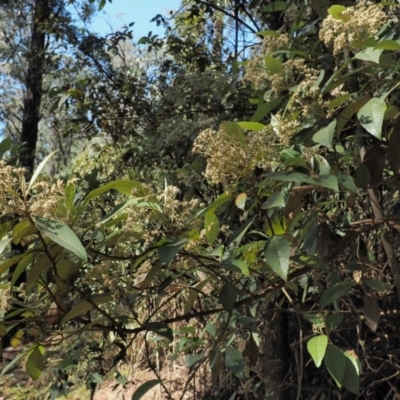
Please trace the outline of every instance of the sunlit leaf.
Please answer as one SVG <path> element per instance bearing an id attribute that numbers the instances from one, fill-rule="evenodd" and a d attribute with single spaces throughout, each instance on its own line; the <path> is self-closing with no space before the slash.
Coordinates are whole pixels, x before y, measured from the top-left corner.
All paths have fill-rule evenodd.
<path id="1" fill-rule="evenodd" d="M 74 232 L 67 226 L 57 221 L 39 217 L 36 217 L 35 220 L 37 226 L 41 233 L 46 236 L 53 241 L 66 249 L 74 253 L 84 261 L 88 259 L 86 251 L 81 242 Z"/>
<path id="2" fill-rule="evenodd" d="M 382 126 L 387 106 L 384 100 L 377 98 L 372 98 L 361 108 L 357 114 L 357 116 L 361 124 L 367 131 L 378 139 L 382 140 Z"/>
<path id="3" fill-rule="evenodd" d="M 319 368 L 325 355 L 326 350 L 328 343 L 328 337 L 325 335 L 320 335 L 310 339 L 307 343 L 307 349 L 314 361 L 316 366 Z"/>
<path id="4" fill-rule="evenodd" d="M 278 236 L 274 235 L 269 241 L 266 248 L 264 255 L 265 260 L 267 263 L 276 274 L 284 280 L 287 281 L 287 278 L 289 267 L 290 245 L 288 241 L 285 236 Z"/>
<path id="5" fill-rule="evenodd" d="M 31 379 L 36 380 L 39 378 L 44 368 L 44 356 L 45 350 L 43 346 L 39 345 L 32 350 L 31 351 L 28 357 L 26 364 L 26 370 Z"/>

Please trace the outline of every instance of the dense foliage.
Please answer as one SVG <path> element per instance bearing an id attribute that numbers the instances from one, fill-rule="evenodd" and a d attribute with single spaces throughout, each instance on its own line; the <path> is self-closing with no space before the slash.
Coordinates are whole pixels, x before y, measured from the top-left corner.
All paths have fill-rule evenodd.
<path id="1" fill-rule="evenodd" d="M 89 64 L 66 93 L 61 91 L 65 83 L 57 84 L 55 118 L 62 113 L 68 127 L 86 123 L 88 136 L 74 135 L 88 145 L 85 151 L 68 162 L 69 168 L 57 171 L 58 180 L 44 174 L 55 153 L 45 157 L 29 175 L 11 136 L 1 142 L 0 187 L 1 314 L 0 335 L 14 347 L 26 343 L 17 357 L 2 369 L 3 376 L 23 358 L 30 378 L 38 380 L 45 367 L 46 348 L 53 338 L 66 343 L 72 336 L 85 343 L 84 350 L 70 344 L 60 365 L 52 393 L 66 391 L 70 366 L 83 368 L 89 385 L 128 360 L 135 343 L 143 343 L 146 361 L 157 377 L 140 388 L 134 398 L 160 382 L 165 398 L 174 398 L 155 364 L 155 352 L 163 349 L 165 360 L 184 356 L 188 375 L 185 390 L 189 390 L 199 370 L 223 386 L 225 374 L 235 377 L 235 383 L 216 398 L 302 399 L 398 396 L 400 366 L 398 316 L 400 290 L 399 229 L 400 116 L 398 59 L 400 48 L 398 5 L 386 2 L 322 2 L 203 1 L 184 1 L 182 10 L 170 22 L 158 15 L 155 20 L 168 28 L 163 39 L 150 34 L 134 46 L 128 46 L 129 30 L 105 39 L 92 37 L 93 52 L 84 51 L 105 74 L 98 77 Z M 241 49 L 239 35 L 246 39 Z"/>

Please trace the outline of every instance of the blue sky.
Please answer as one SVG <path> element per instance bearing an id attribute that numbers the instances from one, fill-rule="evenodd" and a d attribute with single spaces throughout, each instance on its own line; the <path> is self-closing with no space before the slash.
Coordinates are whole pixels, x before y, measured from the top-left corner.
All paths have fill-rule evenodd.
<path id="1" fill-rule="evenodd" d="M 176 10 L 180 7 L 181 0 L 113 0 L 112 3 L 107 2 L 103 10 L 99 13 L 94 22 L 91 26 L 94 31 L 103 34 L 109 33 L 113 30 L 117 30 L 123 26 L 135 21 L 135 23 L 132 28 L 135 41 L 148 34 L 150 30 L 154 33 L 162 34 L 163 30 L 157 27 L 155 23 L 150 23 L 151 19 L 158 14 L 168 15 L 169 10 Z"/>

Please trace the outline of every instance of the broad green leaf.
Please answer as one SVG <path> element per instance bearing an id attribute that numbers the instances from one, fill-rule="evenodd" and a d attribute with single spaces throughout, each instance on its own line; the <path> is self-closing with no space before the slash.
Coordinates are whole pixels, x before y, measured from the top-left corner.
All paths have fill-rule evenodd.
<path id="1" fill-rule="evenodd" d="M 319 307 L 320 309 L 321 310 L 332 303 L 340 298 L 348 292 L 353 285 L 353 283 L 347 282 L 339 282 L 337 283 L 332 285 L 322 294 Z"/>
<path id="2" fill-rule="evenodd" d="M 383 51 L 382 49 L 376 49 L 373 47 L 367 47 L 367 48 L 357 53 L 356 53 L 354 57 L 360 60 L 373 62 L 377 64 L 379 64 L 379 60 L 381 55 Z"/>
<path id="3" fill-rule="evenodd" d="M 104 7 L 106 4 L 106 0 L 100 0 L 99 2 L 98 11 L 101 11 Z"/>
<path id="4" fill-rule="evenodd" d="M 4 153 L 5 153 L 10 150 L 12 143 L 12 141 L 10 137 L 8 137 L 4 139 L 0 142 L 0 157 L 4 155 Z"/>
<path id="5" fill-rule="evenodd" d="M 110 301 L 114 298 L 111 294 L 107 293 L 100 294 L 94 295 L 90 297 L 90 302 L 87 300 L 82 300 L 69 311 L 66 314 L 61 321 L 61 325 L 62 325 L 71 320 L 84 314 L 89 311 L 94 307 L 92 303 L 98 306 Z"/>
<path id="6" fill-rule="evenodd" d="M 371 173 L 367 166 L 363 164 L 360 164 L 356 169 L 353 176 L 356 184 L 360 187 L 365 187 L 369 184 L 371 177 Z"/>
<path id="7" fill-rule="evenodd" d="M 275 192 L 267 198 L 267 200 L 262 204 L 261 208 L 264 209 L 268 209 L 278 207 L 278 208 L 283 207 L 285 206 L 285 202 L 282 194 L 280 193 L 282 192 Z"/>
<path id="8" fill-rule="evenodd" d="M 339 106 L 346 102 L 350 99 L 352 95 L 350 93 L 346 93 L 346 94 L 336 97 L 332 100 L 329 103 L 329 109 L 334 109 Z"/>
<path id="9" fill-rule="evenodd" d="M 313 135 L 313 141 L 316 143 L 331 149 L 333 145 L 333 138 L 337 122 L 335 118 L 330 124 L 323 128 Z"/>
<path id="10" fill-rule="evenodd" d="M 382 139 L 382 126 L 387 106 L 384 100 L 377 98 L 372 98 L 361 108 L 357 114 L 357 116 L 362 126 L 371 134 L 380 140 Z"/>
<path id="11" fill-rule="evenodd" d="M 226 366 L 234 375 L 240 379 L 246 378 L 246 365 L 242 353 L 235 348 L 230 346 L 228 346 L 225 351 L 224 357 Z"/>
<path id="12" fill-rule="evenodd" d="M 210 211 L 206 213 L 204 221 L 204 227 L 207 239 L 210 244 L 214 243 L 214 242 L 217 238 L 219 234 L 220 226 L 219 220 L 215 213 L 211 211 Z"/>
<path id="13" fill-rule="evenodd" d="M 7 238 L 0 241 L 0 255 L 11 242 L 12 240 L 12 238 Z"/>
<path id="14" fill-rule="evenodd" d="M 263 230 L 264 232 L 267 236 L 271 236 L 284 235 L 286 232 L 287 227 L 286 222 L 286 218 L 278 211 L 277 211 L 272 214 L 269 219 L 267 217 L 263 225 Z"/>
<path id="15" fill-rule="evenodd" d="M 275 1 L 270 4 L 266 5 L 263 9 L 264 12 L 274 12 L 281 11 L 285 10 L 288 5 L 285 1 Z"/>
<path id="16" fill-rule="evenodd" d="M 26 370 L 31 379 L 36 380 L 39 378 L 44 368 L 44 356 L 45 350 L 43 346 L 39 345 L 32 350 L 31 351 L 28 357 L 26 364 Z"/>
<path id="17" fill-rule="evenodd" d="M 29 183 L 27 191 L 29 192 L 32 186 L 35 182 L 38 177 L 42 171 L 44 167 L 48 161 L 57 151 L 57 150 L 47 156 L 38 166 L 33 174 Z"/>
<path id="18" fill-rule="evenodd" d="M 274 74 L 277 73 L 279 73 L 283 71 L 283 67 L 281 62 L 278 59 L 268 55 L 264 57 L 264 66 L 266 70 L 267 71 Z"/>
<path id="19" fill-rule="evenodd" d="M 325 335 L 320 335 L 310 339 L 307 344 L 307 349 L 308 351 L 312 357 L 317 367 L 321 367 L 320 366 L 325 355 L 326 350 L 328 343 L 328 337 Z"/>
<path id="20" fill-rule="evenodd" d="M 340 114 L 337 119 L 336 132 L 336 138 L 339 142 L 342 131 L 347 123 L 348 123 L 355 113 L 357 113 L 371 98 L 369 94 L 368 94 L 356 99 L 344 108 Z"/>
<path id="21" fill-rule="evenodd" d="M 390 290 L 390 284 L 384 282 L 380 280 L 365 280 L 364 283 L 374 290 L 384 292 L 388 290 Z"/>
<path id="22" fill-rule="evenodd" d="M 339 191 L 338 182 L 337 177 L 334 175 L 329 175 L 331 176 L 316 179 L 316 185 L 321 187 L 329 189 L 335 191 Z"/>
<path id="23" fill-rule="evenodd" d="M 400 44 L 397 42 L 393 40 L 383 40 L 376 45 L 375 44 L 374 49 L 378 49 L 389 50 L 397 51 L 400 50 Z"/>
<path id="24" fill-rule="evenodd" d="M 326 350 L 324 361 L 327 368 L 330 374 L 332 375 L 339 387 L 343 384 L 343 379 L 345 371 L 346 365 L 346 357 L 340 349 L 333 345 L 329 344 Z"/>
<path id="25" fill-rule="evenodd" d="M 79 239 L 76 235 L 68 226 L 56 221 L 39 217 L 35 217 L 36 224 L 41 233 L 56 243 L 75 254 L 84 261 L 87 262 L 88 259 L 86 251 Z"/>
<path id="26" fill-rule="evenodd" d="M 270 239 L 268 243 L 264 254 L 265 260 L 267 263 L 276 274 L 284 280 L 287 281 L 289 267 L 290 245 L 288 241 L 285 236 L 275 236 Z"/>
<path id="27" fill-rule="evenodd" d="M 331 314 L 326 318 L 325 325 L 326 328 L 328 333 L 332 332 L 334 329 L 342 323 L 344 317 L 343 314 Z"/>
<path id="28" fill-rule="evenodd" d="M 236 122 L 230 121 L 224 121 L 220 123 L 220 129 L 224 130 L 227 133 L 233 138 L 238 140 L 243 143 L 245 143 L 245 136 L 243 128 Z"/>
<path id="29" fill-rule="evenodd" d="M 346 7 L 345 7 L 341 5 L 332 5 L 328 10 L 329 15 L 330 15 L 335 19 L 345 20 L 343 14 L 344 11 L 346 11 Z M 347 17 L 350 18 L 350 16 Z"/>
<path id="30" fill-rule="evenodd" d="M 355 359 L 354 362 L 349 358 L 351 357 L 345 354 L 347 353 L 343 353 L 343 355 L 345 359 L 345 369 L 342 381 L 341 383 L 343 387 L 344 387 L 354 394 L 358 395 L 360 391 L 359 382 L 359 375 L 356 366 L 354 365 Z"/>
<path id="31" fill-rule="evenodd" d="M 225 260 L 219 264 L 218 265 L 218 266 L 227 270 L 240 273 L 246 276 L 250 276 L 250 273 L 249 268 L 246 262 L 242 260 L 238 259 L 236 260 L 231 261 L 229 260 Z"/>
<path id="32" fill-rule="evenodd" d="M 158 379 L 153 379 L 155 380 L 150 380 L 144 383 L 138 387 L 132 396 L 131 400 L 138 400 L 142 398 L 145 394 L 155 386 L 161 383 L 162 382 Z"/>
<path id="33" fill-rule="evenodd" d="M 179 251 L 181 249 L 184 247 L 188 240 L 186 239 L 178 239 L 174 241 L 173 242 L 167 243 L 158 248 L 158 252 L 161 263 L 162 263 L 168 266 Z"/>
<path id="34" fill-rule="evenodd" d="M 268 102 L 262 103 L 262 104 L 258 106 L 257 110 L 251 118 L 250 121 L 258 122 L 262 119 L 271 111 L 281 103 L 283 99 L 283 97 L 278 97 Z"/>
<path id="35" fill-rule="evenodd" d="M 252 122 L 244 121 L 242 122 L 238 122 L 238 125 L 241 127 L 246 130 L 253 131 L 260 131 L 264 129 L 265 127 L 265 125 L 261 123 L 257 122 Z"/>
<path id="36" fill-rule="evenodd" d="M 220 303 L 228 313 L 232 313 L 236 300 L 237 295 L 236 290 L 236 289 L 231 283 L 227 282 L 226 282 L 222 288 L 219 294 L 219 301 Z"/>
<path id="37" fill-rule="evenodd" d="M 357 194 L 358 193 L 358 189 L 356 185 L 355 184 L 354 180 L 351 176 L 347 175 L 336 175 L 337 179 L 340 185 L 342 185 L 347 189 L 352 192 Z"/>
<path id="38" fill-rule="evenodd" d="M 202 360 L 204 356 L 204 352 L 200 352 L 199 354 L 194 353 L 192 354 L 187 354 L 185 358 L 185 365 L 189 370 L 193 370 L 198 363 Z"/>

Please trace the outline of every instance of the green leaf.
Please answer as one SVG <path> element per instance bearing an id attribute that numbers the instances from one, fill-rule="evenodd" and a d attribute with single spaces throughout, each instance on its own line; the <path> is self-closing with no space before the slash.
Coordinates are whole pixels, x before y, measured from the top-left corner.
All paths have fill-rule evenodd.
<path id="1" fill-rule="evenodd" d="M 371 134 L 375 137 L 380 140 L 382 139 L 382 126 L 387 106 L 384 100 L 377 98 L 372 98 L 361 108 L 357 114 L 357 116 L 362 126 Z"/>
<path id="2" fill-rule="evenodd" d="M 280 193 L 282 192 L 276 192 L 267 198 L 267 200 L 262 204 L 261 208 L 264 209 L 269 209 L 277 207 L 279 208 L 285 206 L 285 202 L 282 194 Z"/>
<path id="3" fill-rule="evenodd" d="M 343 377 L 341 384 L 347 389 L 351 392 L 357 395 L 358 395 L 360 391 L 359 382 L 359 375 L 355 366 L 356 360 L 354 360 L 354 362 L 349 358 L 352 357 L 346 354 L 348 353 L 344 353 L 343 355 L 345 359 L 345 369 Z"/>
<path id="4" fill-rule="evenodd" d="M 346 125 L 350 120 L 354 114 L 360 110 L 370 99 L 370 94 L 365 95 L 356 99 L 352 102 L 346 106 L 340 114 L 337 120 L 336 133 L 336 140 L 340 140 L 341 133 Z"/>
<path id="5" fill-rule="evenodd" d="M 186 239 L 178 239 L 170 243 L 165 244 L 158 248 L 158 252 L 161 263 L 162 263 L 168 266 L 179 251 L 180 249 L 184 247 L 188 240 Z"/>
<path id="6" fill-rule="evenodd" d="M 106 3 L 106 0 L 100 0 L 99 2 L 98 11 L 101 11 L 104 7 Z"/>
<path id="7" fill-rule="evenodd" d="M 258 106 L 257 110 L 251 118 L 250 121 L 258 122 L 262 119 L 271 111 L 281 103 L 283 99 L 283 97 L 278 97 L 268 102 L 262 103 L 262 104 Z"/>
<path id="8" fill-rule="evenodd" d="M 233 138 L 238 140 L 243 143 L 245 142 L 245 135 L 243 129 L 237 122 L 231 121 L 224 121 L 220 123 L 220 128 L 233 137 Z"/>
<path id="9" fill-rule="evenodd" d="M 337 122 L 335 118 L 330 124 L 323 128 L 313 135 L 312 140 L 316 143 L 331 149 L 333 145 L 333 138 Z"/>
<path id="10" fill-rule="evenodd" d="M 260 131 L 264 129 L 265 127 L 265 125 L 261 123 L 257 122 L 251 122 L 245 121 L 243 122 L 238 122 L 238 125 L 244 129 L 246 130 L 253 131 Z"/>
<path id="11" fill-rule="evenodd" d="M 199 354 L 187 354 L 185 358 L 185 365 L 189 370 L 193 370 L 194 367 L 202 360 L 204 356 L 204 352 L 200 352 Z"/>
<path id="12" fill-rule="evenodd" d="M 324 361 L 327 368 L 330 374 L 332 375 L 339 387 L 343 384 L 343 379 L 345 371 L 346 363 L 346 357 L 340 349 L 335 346 L 330 344 L 326 350 Z"/>
<path id="13" fill-rule="evenodd" d="M 131 400 L 138 400 L 142 398 L 145 394 L 155 386 L 161 383 L 162 382 L 158 379 L 153 379 L 155 380 L 150 380 L 146 382 L 139 386 L 139 387 L 132 396 Z"/>
<path id="14" fill-rule="evenodd" d="M 220 267 L 233 272 L 237 272 L 242 274 L 246 276 L 250 276 L 250 273 L 249 268 L 246 262 L 242 260 L 238 259 L 236 260 L 231 261 L 229 260 L 225 260 L 219 264 L 217 265 Z"/>
<path id="15" fill-rule="evenodd" d="M 228 313 L 232 313 L 236 300 L 237 295 L 236 290 L 236 289 L 231 283 L 227 282 L 226 282 L 222 288 L 219 294 L 219 301 L 220 303 Z"/>
<path id="16" fill-rule="evenodd" d="M 353 285 L 352 283 L 348 282 L 339 282 L 337 283 L 332 285 L 322 294 L 319 307 L 320 309 L 321 310 L 332 303 L 340 298 L 348 292 Z"/>
<path id="17" fill-rule="evenodd" d="M 281 62 L 277 59 L 271 56 L 268 55 L 264 57 L 264 66 L 266 70 L 267 71 L 274 74 L 277 73 L 277 74 L 283 71 L 283 67 Z"/>
<path id="18" fill-rule="evenodd" d="M 275 235 L 268 241 L 264 256 L 267 263 L 276 274 L 284 280 L 287 281 L 287 278 L 289 267 L 290 245 L 288 241 L 285 236 L 277 236 Z"/>
<path id="19" fill-rule="evenodd" d="M 235 348 L 230 346 L 228 346 L 225 351 L 225 365 L 234 375 L 240 379 L 246 379 L 246 365 L 242 353 Z"/>
<path id="20" fill-rule="evenodd" d="M 388 290 L 390 290 L 390 284 L 388 284 L 380 280 L 365 280 L 364 283 L 374 290 L 384 292 Z"/>
<path id="21" fill-rule="evenodd" d="M 343 20 L 343 14 L 342 16 L 343 11 L 346 11 L 346 7 L 345 7 L 341 5 L 332 5 L 328 10 L 329 15 L 331 15 L 334 19 L 338 19 Z"/>
<path id="22" fill-rule="evenodd" d="M 210 211 L 214 211 L 221 206 L 227 202 L 231 199 L 231 195 L 225 192 L 224 192 L 212 203 L 207 207 L 203 210 L 199 211 L 193 219 L 196 219 L 202 216 L 206 213 Z"/>
<path id="23" fill-rule="evenodd" d="M 376 49 L 373 47 L 369 47 L 365 49 L 357 53 L 356 53 L 354 57 L 361 60 L 366 61 L 375 62 L 373 63 L 379 64 L 379 60 L 381 55 L 383 51 L 382 49 Z"/>
<path id="24" fill-rule="evenodd" d="M 326 328 L 328 333 L 332 332 L 334 329 L 342 323 L 344 317 L 343 314 L 331 314 L 326 318 L 325 325 Z"/>
<path id="25" fill-rule="evenodd" d="M 320 178 L 319 177 L 316 181 L 316 185 L 322 187 L 335 191 L 339 191 L 338 182 L 337 177 L 334 175 L 329 175 L 331 176 Z"/>
<path id="26" fill-rule="evenodd" d="M 184 314 L 188 314 L 192 309 L 194 303 L 198 297 L 204 287 L 209 283 L 210 279 L 210 278 L 203 280 L 192 286 L 193 288 L 194 289 L 190 289 L 190 292 L 187 301 L 185 302 L 184 309 Z"/>
<path id="27" fill-rule="evenodd" d="M 343 186 L 350 191 L 357 194 L 358 192 L 357 186 L 355 184 L 354 180 L 351 176 L 347 175 L 338 175 L 336 176 L 339 183 L 339 184 Z"/>
<path id="28" fill-rule="evenodd" d="M 215 213 L 210 211 L 206 213 L 204 223 L 204 227 L 206 234 L 207 239 L 210 244 L 214 243 L 214 242 L 217 238 L 219 234 L 220 226 L 219 220 Z"/>
<path id="29" fill-rule="evenodd" d="M 69 311 L 66 314 L 61 321 L 61 325 L 62 325 L 71 320 L 84 314 L 89 311 L 94 307 L 92 303 L 98 306 L 110 301 L 114 298 L 111 294 L 107 293 L 100 294 L 94 295 L 90 297 L 90 301 L 86 300 L 82 300 Z"/>
<path id="30" fill-rule="evenodd" d="M 307 349 L 314 361 L 317 367 L 321 367 L 320 366 L 325 355 L 328 343 L 328 337 L 325 335 L 320 335 L 310 339 L 307 344 Z"/>
<path id="31" fill-rule="evenodd" d="M 266 12 L 274 12 L 281 11 L 285 10 L 288 5 L 285 1 L 276 1 L 270 4 L 269 4 L 263 8 L 263 11 Z"/>
<path id="32" fill-rule="evenodd" d="M 12 238 L 7 238 L 0 241 L 0 254 L 5 250 L 12 240 Z"/>
<path id="33" fill-rule="evenodd" d="M 29 192 L 29 191 L 36 180 L 40 174 L 44 167 L 48 161 L 57 151 L 57 150 L 47 156 L 38 166 L 33 174 L 29 183 L 27 191 Z"/>
<path id="34" fill-rule="evenodd" d="M 26 370 L 28 374 L 33 380 L 37 380 L 40 376 L 44 368 L 44 356 L 45 350 L 43 346 L 39 345 L 32 350 L 31 351 L 27 360 L 26 365 Z"/>
<path id="35" fill-rule="evenodd" d="M 82 244 L 76 235 L 68 226 L 56 221 L 39 217 L 35 217 L 35 221 L 38 228 L 41 233 L 46 236 L 54 242 L 75 254 L 84 261 L 87 262 L 88 258 L 86 251 Z"/>
<path id="36" fill-rule="evenodd" d="M 393 40 L 383 40 L 376 45 L 375 44 L 374 49 L 378 49 L 389 50 L 397 51 L 400 50 L 400 44 L 397 42 Z"/>

